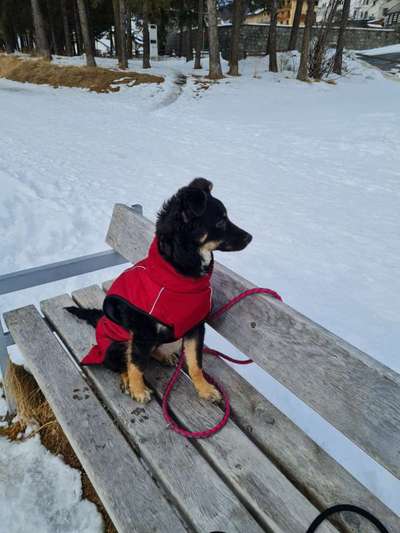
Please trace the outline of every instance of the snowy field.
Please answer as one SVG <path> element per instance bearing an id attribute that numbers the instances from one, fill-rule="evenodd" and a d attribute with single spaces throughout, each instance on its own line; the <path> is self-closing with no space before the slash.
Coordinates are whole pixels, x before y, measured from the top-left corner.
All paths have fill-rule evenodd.
<path id="1" fill-rule="evenodd" d="M 0 79 L 0 114 L 3 124 L 0 133 L 0 215 L 1 239 L 0 274 L 105 249 L 104 238 L 114 202 L 143 204 L 145 215 L 154 220 L 162 201 L 197 175 L 213 180 L 215 195 L 225 202 L 233 219 L 254 235 L 254 241 L 242 254 L 219 254 L 217 259 L 256 283 L 279 291 L 287 303 L 399 372 L 400 312 L 398 264 L 400 260 L 399 200 L 400 192 L 400 84 L 349 57 L 349 72 L 333 84 L 322 83 L 306 84 L 296 81 L 290 71 L 274 74 L 266 72 L 263 58 L 242 61 L 242 78 L 227 78 L 203 91 L 190 77 L 182 88 L 173 83 L 177 74 L 190 74 L 190 65 L 176 58 L 155 63 L 151 72 L 167 76 L 165 84 L 124 88 L 117 94 L 97 94 L 75 89 L 54 89 Z M 262 392 L 395 511 L 400 514 L 399 482 L 266 374 L 253 366 L 240 370 Z M 121 268 L 3 297 L 0 301 L 0 312 L 110 277 Z M 207 344 L 226 349 L 225 344 L 210 331 Z M 11 453 L 12 446 L 0 441 L 0 453 Z M 129 67 L 140 71 L 140 63 L 133 60 Z M 101 66 L 114 65 L 112 60 L 101 60 Z M 288 69 L 295 60 L 290 58 L 284 61 Z"/>

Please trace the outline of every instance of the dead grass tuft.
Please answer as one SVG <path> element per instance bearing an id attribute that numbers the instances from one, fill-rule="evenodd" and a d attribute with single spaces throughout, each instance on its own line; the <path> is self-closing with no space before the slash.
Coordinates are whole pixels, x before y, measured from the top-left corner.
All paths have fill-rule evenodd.
<path id="1" fill-rule="evenodd" d="M 4 54 L 0 54 L 0 76 L 18 82 L 27 82 L 37 84 L 45 84 L 54 87 L 75 87 L 88 89 L 99 93 L 120 91 L 120 85 L 127 85 L 130 87 L 145 83 L 162 83 L 164 78 L 154 75 L 138 73 L 133 71 L 128 71 L 124 72 L 96 67 L 72 66 L 64 66 L 53 64 L 45 60 L 32 58 L 28 59 Z"/>
<path id="2" fill-rule="evenodd" d="M 102 514 L 104 519 L 106 533 L 117 533 L 92 485 L 55 417 L 50 407 L 33 376 L 21 366 L 10 363 L 5 377 L 7 388 L 15 398 L 19 420 L 7 427 L 0 428 L 0 436 L 4 436 L 12 440 L 19 440 L 28 425 L 31 425 L 36 428 L 29 436 L 40 434 L 42 444 L 55 455 L 62 455 L 64 462 L 72 467 L 81 470 L 83 496 L 94 503 Z"/>

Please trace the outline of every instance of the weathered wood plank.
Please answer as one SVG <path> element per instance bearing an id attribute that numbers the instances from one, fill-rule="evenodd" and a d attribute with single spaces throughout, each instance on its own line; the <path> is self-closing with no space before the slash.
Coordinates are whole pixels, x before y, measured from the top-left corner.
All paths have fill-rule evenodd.
<path id="1" fill-rule="evenodd" d="M 146 471 L 129 445 L 112 421 L 88 385 L 76 364 L 63 348 L 33 305 L 4 314 L 6 323 L 40 387 L 46 397 L 80 461 L 93 484 L 109 515 L 118 531 L 127 533 L 138 532 L 143 533 L 168 531 L 172 533 L 186 531 L 179 518 L 166 501 L 158 488 Z"/>
<path id="2" fill-rule="evenodd" d="M 308 436 L 233 369 L 222 360 L 205 354 L 204 359 L 205 369 L 228 390 L 231 402 L 232 416 L 235 422 L 311 501 L 322 510 L 341 502 L 353 504 L 369 510 L 383 522 L 390 532 L 400 531 L 400 517 L 395 514 L 313 441 Z M 334 517 L 339 525 L 354 533 L 376 533 L 376 527 L 353 513 L 342 513 Z"/>
<path id="3" fill-rule="evenodd" d="M 222 432 L 210 439 L 196 443 L 216 469 L 245 503 L 267 530 L 280 532 L 303 533 L 319 512 L 291 484 L 280 472 L 233 423 L 229 422 Z M 62 307 L 69 305 L 68 297 L 62 296 L 41 303 L 45 315 L 56 328 L 58 333 L 67 346 L 72 349 L 71 339 L 77 336 L 76 347 L 78 359 L 87 352 L 87 347 L 94 339 L 92 330 L 80 327 L 78 336 L 75 329 L 79 323 L 75 317 L 68 317 Z M 186 382 L 181 384 L 174 395 L 174 403 L 185 406 L 185 413 L 192 423 L 198 419 L 207 427 L 220 417 L 218 408 L 205 402 L 199 403 L 194 395 L 192 386 Z M 101 302 L 104 296 L 98 288 L 97 293 L 90 288 L 79 292 L 75 291 L 72 295 L 87 306 L 101 307 Z M 160 394 L 164 387 L 166 378 L 171 370 L 154 364 L 153 373 L 150 368 L 148 375 L 153 386 Z M 321 531 L 335 531 L 331 525 L 323 525 Z M 131 412 L 139 405 L 131 400 Z M 82 338 L 85 338 L 86 349 L 82 349 Z M 160 420 L 165 431 L 165 422 Z M 140 448 L 143 444 L 140 440 L 138 444 Z M 178 437 L 184 442 L 183 437 Z"/>
<path id="4" fill-rule="evenodd" d="M 211 438 L 197 440 L 195 445 L 208 459 L 214 467 L 254 513 L 263 520 L 270 516 L 283 532 L 304 533 L 319 512 L 290 482 L 231 419 L 222 430 Z M 221 411 L 217 406 L 199 399 L 190 381 L 184 373 L 171 395 L 170 407 L 175 417 L 185 426 L 191 429 L 198 430 L 214 426 L 221 417 Z M 149 382 L 161 399 L 172 370 L 153 365 L 147 374 Z M 325 523 L 321 525 L 321 532 L 336 531 L 330 524 Z"/>
<path id="5" fill-rule="evenodd" d="M 168 429 L 162 416 L 161 408 L 155 400 L 144 406 L 134 403 L 131 398 L 121 393 L 118 375 L 101 368 L 93 368 L 87 367 L 86 370 L 105 403 L 132 442 L 157 478 L 177 504 L 183 514 L 197 532 L 223 530 L 232 533 L 262 533 L 262 529 L 206 461 L 189 442 Z M 86 354 L 89 345 L 95 342 L 94 329 L 65 311 L 63 307 L 74 304 L 67 294 L 42 302 L 43 312 L 68 347 L 79 360 Z M 94 286 L 74 292 L 74 298 L 85 307 L 101 307 L 104 294 L 99 287 Z"/>
<path id="6" fill-rule="evenodd" d="M 275 378 L 316 411 L 378 462 L 400 479 L 400 376 L 374 359 L 323 328 L 287 305 L 264 295 L 258 295 L 241 302 L 218 320 L 211 323 L 213 327 Z M 153 224 L 124 205 L 116 204 L 107 236 L 107 243 L 129 260 L 134 262 L 145 256 L 154 231 Z M 216 308 L 244 289 L 253 288 L 253 284 L 220 264 L 216 263 L 213 277 L 214 301 Z"/>
<path id="7" fill-rule="evenodd" d="M 186 384 L 185 390 L 182 394 L 181 398 L 176 400 L 176 403 L 181 406 L 185 406 L 184 410 L 190 409 L 193 422 L 198 417 L 203 417 L 200 413 L 204 407 L 207 412 L 206 415 L 209 416 L 206 423 L 210 425 L 212 421 L 211 418 L 214 417 L 214 421 L 218 419 L 221 415 L 215 406 L 211 406 L 205 402 L 198 402 L 196 398 L 193 399 L 193 391 L 190 385 Z M 101 308 L 105 294 L 96 286 L 92 286 L 73 292 L 73 298 L 80 306 L 88 308 L 90 307 Z M 164 382 L 170 373 L 170 369 L 163 368 L 156 365 L 156 368 L 154 369 L 155 375 L 151 374 L 149 376 L 153 376 L 153 384 L 156 382 Z M 87 346 L 94 341 L 94 335 L 93 328 L 87 327 L 85 331 L 81 330 L 80 337 L 85 336 L 87 340 L 86 339 Z M 268 432 L 270 424 L 270 419 L 264 419 L 260 418 L 257 422 Z M 230 437 L 233 439 L 231 445 L 236 448 L 240 445 L 236 440 L 234 443 L 234 436 L 238 433 L 236 428 L 233 424 Z M 242 452 L 247 453 L 247 441 L 242 441 Z M 265 487 L 260 487 L 259 489 L 263 499 L 265 497 Z M 79 358 L 87 352 L 84 351 L 83 353 L 77 352 L 76 354 Z M 61 314 L 58 322 L 62 323 L 64 318 Z M 161 387 L 157 387 L 161 395 L 164 389 Z M 286 505 L 290 505 L 290 492 L 286 504 Z M 248 391 L 252 392 L 253 388 L 249 385 Z M 183 437 L 178 437 L 178 441 L 184 441 Z M 260 464 L 269 459 L 264 458 L 260 462 Z M 188 404 L 188 397 L 193 403 Z M 232 464 L 235 460 L 234 456 L 231 460 Z M 265 503 L 266 503 L 267 508 L 269 503 L 266 499 Z M 301 461 L 303 462 L 305 458 L 301 457 Z M 231 374 L 236 374 L 232 369 Z M 65 324 L 62 324 L 62 328 L 65 328 Z M 262 467 L 261 470 L 261 478 L 263 472 Z M 187 398 L 183 395 L 187 393 Z M 164 421 L 160 423 L 164 426 Z M 245 381 L 239 377 L 243 381 L 242 386 Z M 228 369 L 227 365 L 223 365 Z M 316 448 L 315 444 L 311 444 Z M 100 374 L 105 374 L 100 371 Z M 224 471 L 224 478 L 226 475 Z"/>

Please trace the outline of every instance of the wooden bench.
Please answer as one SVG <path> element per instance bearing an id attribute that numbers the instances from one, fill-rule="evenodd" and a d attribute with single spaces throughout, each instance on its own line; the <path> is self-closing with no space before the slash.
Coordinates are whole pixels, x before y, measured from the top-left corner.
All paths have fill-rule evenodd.
<path id="1" fill-rule="evenodd" d="M 350 503 L 366 508 L 383 522 L 391 533 L 400 532 L 400 519 L 221 359 L 205 356 L 205 368 L 225 386 L 231 398 L 232 417 L 223 430 L 209 439 L 190 441 L 171 431 L 162 417 L 160 401 L 171 370 L 154 363 L 147 377 L 157 396 L 150 404 L 138 405 L 120 391 L 118 376 L 102 368 L 79 366 L 78 362 L 94 341 L 94 330 L 65 311 L 64 306 L 101 307 L 108 282 L 42 301 L 41 312 L 31 305 L 4 314 L 9 333 L 4 345 L 16 342 L 118 531 L 177 533 L 186 531 L 239 533 L 256 532 L 304 533 L 321 510 L 338 503 Z M 210 325 L 266 371 L 316 411 L 395 476 L 400 477 L 400 376 L 283 303 L 264 295 L 258 295 L 243 301 Z M 155 226 L 133 208 L 116 204 L 106 240 L 114 251 L 131 263 L 145 257 Z M 221 415 L 220 407 L 198 400 L 185 373 L 172 393 L 171 411 L 180 423 L 193 429 L 209 428 Z M 213 279 L 215 306 L 219 306 L 242 290 L 254 287 L 251 283 L 217 262 Z M 331 523 L 325 522 L 317 531 L 375 532 L 374 527 L 352 513 L 342 513 Z"/>

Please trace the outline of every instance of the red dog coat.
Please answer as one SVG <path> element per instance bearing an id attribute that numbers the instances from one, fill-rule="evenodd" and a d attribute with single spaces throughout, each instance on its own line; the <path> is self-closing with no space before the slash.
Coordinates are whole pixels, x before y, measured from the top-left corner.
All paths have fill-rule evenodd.
<path id="1" fill-rule="evenodd" d="M 210 283 L 211 271 L 199 278 L 188 277 L 179 273 L 160 255 L 156 237 L 150 246 L 148 257 L 126 270 L 114 281 L 107 294 L 119 296 L 135 307 L 152 316 L 164 324 L 172 327 L 175 339 L 180 339 L 191 329 L 206 318 L 211 310 L 212 296 L 212 291 Z M 96 328 L 96 339 L 97 343 L 83 359 L 81 363 L 85 365 L 100 364 L 104 361 L 106 350 L 113 341 L 129 341 L 131 333 L 104 315 L 99 321 Z"/>

